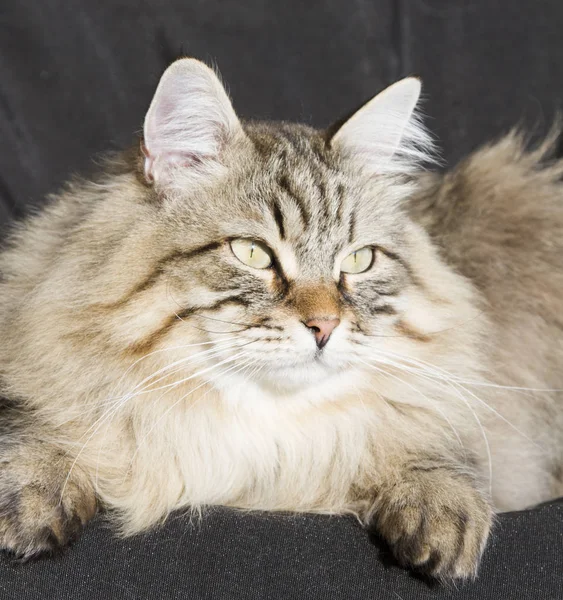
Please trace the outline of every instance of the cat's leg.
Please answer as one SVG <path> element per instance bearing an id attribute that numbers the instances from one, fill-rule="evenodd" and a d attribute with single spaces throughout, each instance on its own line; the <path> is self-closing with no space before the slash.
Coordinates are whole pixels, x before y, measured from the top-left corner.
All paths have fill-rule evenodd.
<path id="1" fill-rule="evenodd" d="M 93 488 L 88 478 L 66 453 L 49 439 L 49 433 L 36 424 L 25 423 L 25 416 L 13 410 L 0 410 L 0 549 L 9 551 L 18 557 L 27 559 L 55 551 L 77 537 L 85 523 L 92 518 L 96 511 L 96 500 Z"/>
<path id="2" fill-rule="evenodd" d="M 386 540 L 398 561 L 425 574 L 444 579 L 475 577 L 489 533 L 493 517 L 492 508 L 471 470 L 465 466 L 430 454 L 417 453 L 410 456 L 397 459 L 386 465 L 386 470 L 366 515 L 367 524 Z"/>

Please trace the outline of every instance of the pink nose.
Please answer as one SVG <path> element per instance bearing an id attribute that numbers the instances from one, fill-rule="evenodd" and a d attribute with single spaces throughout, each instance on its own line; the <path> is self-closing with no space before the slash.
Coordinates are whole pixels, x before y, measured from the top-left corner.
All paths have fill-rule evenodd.
<path id="1" fill-rule="evenodd" d="M 315 337 L 317 346 L 320 349 L 326 345 L 333 331 L 340 323 L 340 319 L 336 318 L 315 318 L 304 322 L 305 326 L 311 330 Z"/>

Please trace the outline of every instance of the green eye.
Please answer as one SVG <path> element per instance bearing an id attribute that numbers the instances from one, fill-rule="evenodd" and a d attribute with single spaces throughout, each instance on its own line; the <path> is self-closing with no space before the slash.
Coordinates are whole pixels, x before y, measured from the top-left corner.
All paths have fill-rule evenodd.
<path id="1" fill-rule="evenodd" d="M 272 255 L 270 250 L 263 244 L 257 241 L 248 239 L 241 239 L 232 240 L 230 244 L 233 254 L 245 265 L 258 269 L 266 269 L 272 265 Z"/>
<path id="2" fill-rule="evenodd" d="M 369 247 L 364 247 L 348 255 L 341 263 L 341 272 L 352 274 L 358 274 L 367 271 L 373 263 L 374 253 L 373 249 Z"/>

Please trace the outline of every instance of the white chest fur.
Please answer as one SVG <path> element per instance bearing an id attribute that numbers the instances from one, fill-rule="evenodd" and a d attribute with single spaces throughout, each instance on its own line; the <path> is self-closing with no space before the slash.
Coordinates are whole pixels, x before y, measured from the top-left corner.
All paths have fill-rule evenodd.
<path id="1" fill-rule="evenodd" d="M 346 509 L 350 489 L 366 459 L 366 448 L 375 429 L 375 413 L 367 407 L 360 392 L 348 393 L 341 398 L 326 399 L 329 394 L 335 396 L 345 387 L 350 389 L 344 377 L 314 394 L 315 402 L 303 392 L 297 397 L 279 398 L 253 387 L 233 385 L 224 393 L 208 390 L 190 402 L 167 408 L 144 402 L 148 408 L 140 420 L 138 409 L 134 423 L 135 439 L 121 454 L 127 474 L 116 487 L 116 480 L 100 481 L 100 492 L 109 504 L 123 509 L 129 519 L 126 529 L 131 532 L 143 528 L 179 507 L 199 508 L 206 505 L 217 504 L 268 510 L 312 510 L 326 512 L 341 512 Z"/>

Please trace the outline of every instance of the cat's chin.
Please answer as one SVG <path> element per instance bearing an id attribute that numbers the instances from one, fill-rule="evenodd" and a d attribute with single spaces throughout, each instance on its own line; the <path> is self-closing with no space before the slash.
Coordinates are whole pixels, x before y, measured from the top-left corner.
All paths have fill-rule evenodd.
<path id="1" fill-rule="evenodd" d="M 358 371 L 354 369 L 329 369 L 322 365 L 313 366 L 309 365 L 299 367 L 291 366 L 279 366 L 263 370 L 259 376 L 250 377 L 242 376 L 235 376 L 224 381 L 215 380 L 214 384 L 222 393 L 227 401 L 236 405 L 246 404 L 266 406 L 270 402 L 296 407 L 300 406 L 320 403 L 336 399 L 347 393 L 352 389 L 358 388 Z"/>
<path id="2" fill-rule="evenodd" d="M 214 387 L 231 398 L 238 397 L 237 403 L 245 397 L 268 398 L 285 402 L 291 399 L 298 400 L 304 397 L 310 400 L 323 399 L 358 386 L 358 382 L 363 378 L 358 367 L 353 364 L 354 355 L 346 354 L 346 349 L 336 348 L 318 350 L 314 347 L 301 347 L 291 353 L 287 352 L 258 354 L 246 367 L 241 369 L 234 365 L 235 373 L 227 371 L 224 377 L 219 375 L 214 378 Z"/>
<path id="3" fill-rule="evenodd" d="M 350 371 L 344 366 L 329 365 L 321 360 L 314 359 L 300 364 L 273 364 L 261 370 L 259 374 L 251 379 L 253 383 L 269 393 L 281 396 L 290 396 L 304 392 L 309 394 L 313 391 L 318 392 L 326 387 L 339 388 L 341 383 L 349 378 Z"/>

